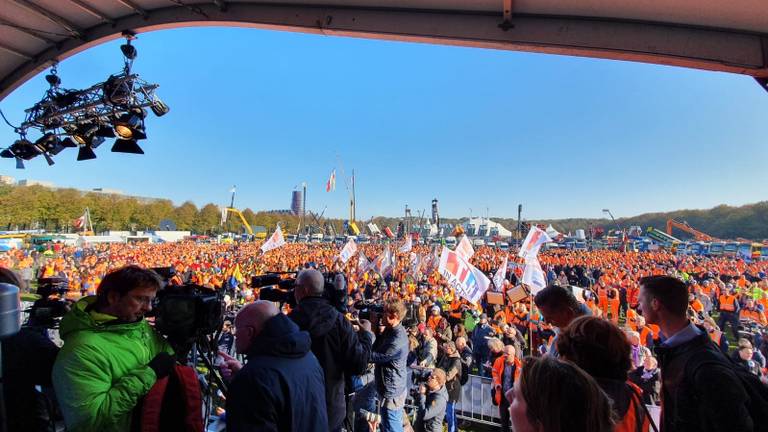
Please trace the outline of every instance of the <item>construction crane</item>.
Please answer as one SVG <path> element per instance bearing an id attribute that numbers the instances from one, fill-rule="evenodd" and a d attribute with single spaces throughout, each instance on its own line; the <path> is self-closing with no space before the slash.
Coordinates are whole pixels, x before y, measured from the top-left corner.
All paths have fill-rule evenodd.
<path id="1" fill-rule="evenodd" d="M 231 207 L 226 207 L 225 210 L 227 214 L 232 213 L 238 216 L 240 220 L 246 229 L 247 233 L 251 236 L 255 235 L 251 227 L 243 215 L 238 209 Z M 226 216 L 222 222 L 222 223 L 226 221 Z"/>
<path id="2" fill-rule="evenodd" d="M 666 224 L 666 230 L 667 234 L 671 236 L 674 228 L 676 228 L 689 234 L 693 235 L 696 241 L 700 241 L 709 242 L 716 241 L 719 240 L 707 234 L 693 228 L 686 222 L 680 222 L 673 219 L 669 219 Z"/>

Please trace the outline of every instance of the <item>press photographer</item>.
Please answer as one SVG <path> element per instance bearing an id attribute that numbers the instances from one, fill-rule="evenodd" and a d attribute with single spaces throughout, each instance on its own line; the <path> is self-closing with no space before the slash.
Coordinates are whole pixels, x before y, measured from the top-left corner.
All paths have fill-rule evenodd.
<path id="1" fill-rule="evenodd" d="M 68 431 L 131 431 L 133 413 L 140 398 L 146 394 L 158 379 L 168 375 L 175 364 L 169 344 L 143 318 L 151 310 L 153 301 L 163 282 L 154 271 L 135 266 L 125 266 L 106 275 L 99 286 L 97 295 L 85 297 L 78 301 L 61 321 L 60 334 L 65 343 L 56 360 L 53 371 L 53 383 Z"/>
<path id="2" fill-rule="evenodd" d="M 299 273 L 295 283 L 294 294 L 297 305 L 288 316 L 302 329 L 310 333 L 312 344 L 312 351 L 317 358 L 324 372 L 325 378 L 325 388 L 329 431 L 340 431 L 346 415 L 345 390 L 345 375 L 355 375 L 364 373 L 368 364 L 372 342 L 371 323 L 364 319 L 359 322 L 360 331 L 355 331 L 351 323 L 332 304 L 326 292 L 326 282 L 323 273 L 313 269 L 308 269 Z M 343 276 L 337 275 L 331 288 L 339 292 L 346 291 Z"/>

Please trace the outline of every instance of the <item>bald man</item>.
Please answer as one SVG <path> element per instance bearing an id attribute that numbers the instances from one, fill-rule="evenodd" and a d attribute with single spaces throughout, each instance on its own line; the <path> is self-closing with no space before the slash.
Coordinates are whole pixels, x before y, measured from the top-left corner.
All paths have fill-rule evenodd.
<path id="1" fill-rule="evenodd" d="M 244 367 L 231 357 L 225 356 L 227 360 L 222 369 L 222 375 L 232 377 L 227 400 L 227 430 L 232 432 L 245 431 L 327 431 L 328 427 L 326 409 L 323 372 L 317 360 L 310 350 L 311 342 L 308 332 L 302 331 L 271 302 L 258 301 L 244 307 L 235 318 L 235 351 L 248 357 Z"/>
<path id="2" fill-rule="evenodd" d="M 322 273 L 312 268 L 300 272 L 297 278 L 294 294 L 298 304 L 288 316 L 302 329 L 309 332 L 312 345 L 311 349 L 317 358 L 323 370 L 325 379 L 325 389 L 328 417 L 327 431 L 332 432 L 341 431 L 346 414 L 345 387 L 345 376 L 359 375 L 364 373 L 368 365 L 373 338 L 368 321 L 360 322 L 360 331 L 355 331 L 351 322 L 331 304 L 324 296 L 325 279 Z M 343 275 L 338 275 L 333 284 L 338 288 L 345 286 Z"/>

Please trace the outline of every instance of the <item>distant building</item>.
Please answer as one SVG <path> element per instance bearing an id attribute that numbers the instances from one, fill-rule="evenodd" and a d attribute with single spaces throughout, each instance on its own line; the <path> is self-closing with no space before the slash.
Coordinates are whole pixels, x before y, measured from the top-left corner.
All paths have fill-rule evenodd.
<path id="1" fill-rule="evenodd" d="M 294 214 L 292 210 L 288 209 L 280 209 L 276 210 L 268 210 L 263 213 L 265 213 L 269 214 L 286 215 L 292 215 Z"/>
<path id="2" fill-rule="evenodd" d="M 16 180 L 15 178 L 10 176 L 0 175 L 0 184 L 10 185 L 14 185 L 16 184 Z"/>
<path id="3" fill-rule="evenodd" d="M 509 237 L 513 234 L 501 225 L 502 224 L 493 221 L 487 218 L 479 217 L 475 217 L 462 224 L 463 229 L 468 236 L 477 237 L 492 237 L 496 236 L 503 237 Z"/>
<path id="4" fill-rule="evenodd" d="M 53 182 L 33 180 L 29 179 L 18 180 L 18 186 L 40 186 L 50 188 L 54 188 L 55 186 Z"/>
<path id="5" fill-rule="evenodd" d="M 115 189 L 101 188 L 94 188 L 90 191 L 95 192 L 97 192 L 106 194 L 123 195 L 124 195 L 124 192 L 120 190 Z"/>
<path id="6" fill-rule="evenodd" d="M 303 191 L 293 191 L 292 193 L 291 206 L 291 210 L 294 215 L 300 216 L 304 213 L 303 202 Z"/>

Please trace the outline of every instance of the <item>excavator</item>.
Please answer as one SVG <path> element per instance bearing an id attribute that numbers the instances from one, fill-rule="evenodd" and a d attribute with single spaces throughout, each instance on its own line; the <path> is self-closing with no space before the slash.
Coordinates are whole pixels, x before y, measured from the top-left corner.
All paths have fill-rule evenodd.
<path id="1" fill-rule="evenodd" d="M 666 224 L 666 233 L 671 236 L 674 228 L 676 228 L 689 234 L 693 235 L 695 240 L 698 241 L 709 242 L 718 241 L 718 239 L 711 236 L 696 229 L 692 227 L 686 222 L 680 222 L 673 219 L 669 219 Z"/>
<path id="2" fill-rule="evenodd" d="M 245 218 L 242 213 L 238 209 L 230 207 L 225 207 L 224 210 L 228 214 L 232 213 L 238 216 L 240 220 L 244 226 L 249 236 L 253 237 L 254 233 L 250 225 Z M 266 233 L 259 233 L 263 235 L 265 239 Z"/>

